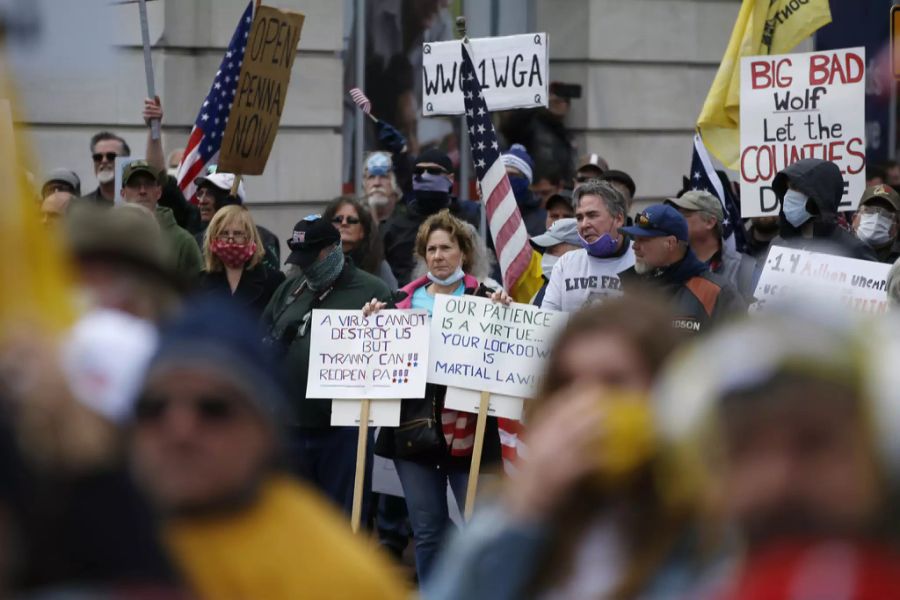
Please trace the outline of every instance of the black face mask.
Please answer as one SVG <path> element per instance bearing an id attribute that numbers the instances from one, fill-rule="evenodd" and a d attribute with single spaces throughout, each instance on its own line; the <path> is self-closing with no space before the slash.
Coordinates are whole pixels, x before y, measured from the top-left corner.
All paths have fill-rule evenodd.
<path id="1" fill-rule="evenodd" d="M 430 215 L 435 213 L 450 206 L 450 194 L 445 192 L 435 191 L 427 191 L 417 190 L 415 193 L 415 205 L 419 212 L 425 215 Z"/>

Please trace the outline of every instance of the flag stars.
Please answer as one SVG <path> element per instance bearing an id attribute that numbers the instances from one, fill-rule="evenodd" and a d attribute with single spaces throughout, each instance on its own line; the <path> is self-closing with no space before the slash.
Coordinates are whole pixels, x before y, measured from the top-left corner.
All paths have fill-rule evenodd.
<path id="1" fill-rule="evenodd" d="M 485 107 L 479 107 L 478 111 L 478 115 L 479 117 L 484 116 L 485 112 L 486 112 L 484 108 Z"/>

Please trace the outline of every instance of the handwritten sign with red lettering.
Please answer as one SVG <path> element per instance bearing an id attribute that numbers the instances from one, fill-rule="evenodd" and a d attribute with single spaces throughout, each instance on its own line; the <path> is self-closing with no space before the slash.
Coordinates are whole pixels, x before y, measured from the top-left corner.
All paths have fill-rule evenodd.
<path id="1" fill-rule="evenodd" d="M 865 48 L 860 48 L 782 55 L 744 57 L 741 62 L 740 133 L 741 154 L 740 159 L 742 217 L 749 217 L 778 214 L 779 202 L 771 186 L 775 175 L 789 165 L 803 158 L 816 158 L 832 161 L 840 167 L 844 178 L 844 191 L 839 210 L 855 210 L 865 187 Z"/>

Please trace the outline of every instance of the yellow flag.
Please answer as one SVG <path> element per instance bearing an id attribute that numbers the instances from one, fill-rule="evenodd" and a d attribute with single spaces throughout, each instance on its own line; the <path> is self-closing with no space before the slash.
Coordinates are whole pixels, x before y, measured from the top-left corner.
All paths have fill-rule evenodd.
<path id="1" fill-rule="evenodd" d="M 58 332 L 73 322 L 75 313 L 72 299 L 71 272 L 58 235 L 41 224 L 39 200 L 29 176 L 37 173 L 29 159 L 29 151 L 23 139 L 24 132 L 14 130 L 15 98 L 9 67 L 0 55 L 0 179 L 3 183 L 3 194 L 0 198 L 0 299 L 0 339 L 14 327 L 21 330 L 39 328 L 48 333 Z"/>
<path id="2" fill-rule="evenodd" d="M 515 302 L 524 303 L 529 303 L 536 293 L 539 291 L 543 284 L 541 261 L 541 255 L 533 251 L 529 265 L 517 281 L 510 292 L 510 295 Z"/>
<path id="3" fill-rule="evenodd" d="M 740 59 L 745 56 L 783 54 L 788 52 L 819 28 L 831 22 L 829 0 L 743 0 L 729 43 L 698 119 L 697 124 L 706 147 L 729 168 L 737 169 L 740 150 L 739 131 L 740 76 Z"/>

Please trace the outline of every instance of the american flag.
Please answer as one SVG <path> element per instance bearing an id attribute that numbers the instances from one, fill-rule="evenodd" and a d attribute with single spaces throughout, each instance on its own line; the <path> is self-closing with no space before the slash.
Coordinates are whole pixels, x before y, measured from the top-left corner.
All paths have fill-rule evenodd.
<path id="1" fill-rule="evenodd" d="M 706 191 L 716 196 L 722 204 L 725 219 L 722 224 L 723 238 L 726 244 L 732 245 L 738 252 L 743 252 L 746 242 L 743 226 L 738 205 L 731 190 L 723 187 L 722 182 L 714 168 L 710 157 L 699 133 L 695 133 L 693 144 L 689 189 Z"/>
<path id="2" fill-rule="evenodd" d="M 473 161 L 480 188 L 481 196 L 485 203 L 487 218 L 506 290 L 511 290 L 528 267 L 532 256 L 532 250 L 527 232 L 506 174 L 504 163 L 500 160 L 499 143 L 475 71 L 468 42 L 463 42 L 462 47 L 462 63 L 461 67 L 462 87 Z"/>
<path id="3" fill-rule="evenodd" d="M 359 88 L 355 87 L 349 90 L 350 97 L 358 107 L 366 114 L 371 114 L 371 102 L 363 92 Z"/>
<path id="4" fill-rule="evenodd" d="M 462 48 L 461 78 L 472 157 L 482 197 L 485 201 L 487 219 L 501 269 L 504 287 L 511 293 L 516 284 L 528 269 L 533 253 L 527 232 L 509 182 L 503 162 L 500 158 L 499 143 L 475 71 L 469 42 L 463 41 Z M 499 418 L 498 423 L 504 468 L 508 475 L 514 475 L 518 451 L 518 436 L 522 425 L 514 420 Z"/>
<path id="5" fill-rule="evenodd" d="M 244 12 L 220 65 L 209 92 L 202 105 L 192 130 L 181 162 L 176 177 L 179 187 L 187 199 L 191 200 L 196 190 L 194 180 L 203 173 L 208 165 L 215 164 L 218 158 L 222 140 L 235 95 L 247 41 L 253 18 L 253 2 L 251 1 Z"/>

